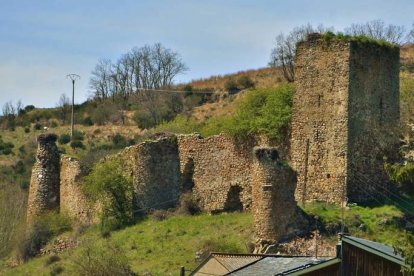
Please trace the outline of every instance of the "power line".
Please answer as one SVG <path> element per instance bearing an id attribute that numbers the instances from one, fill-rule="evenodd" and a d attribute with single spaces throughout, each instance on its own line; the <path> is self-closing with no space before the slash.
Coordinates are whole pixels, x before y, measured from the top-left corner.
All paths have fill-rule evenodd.
<path id="1" fill-rule="evenodd" d="M 160 92 L 177 93 L 186 93 L 203 94 L 212 94 L 215 92 L 211 91 L 197 91 L 199 90 L 191 91 L 179 90 L 175 90 L 159 89 L 149 88 L 139 87 L 141 88 L 136 88 L 138 92 L 139 91 L 149 91 Z"/>

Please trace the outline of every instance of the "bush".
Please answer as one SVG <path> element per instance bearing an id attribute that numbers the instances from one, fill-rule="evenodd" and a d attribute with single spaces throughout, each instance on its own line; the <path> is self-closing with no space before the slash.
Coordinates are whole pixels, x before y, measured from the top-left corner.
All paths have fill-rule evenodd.
<path id="1" fill-rule="evenodd" d="M 207 136 L 224 132 L 240 139 L 246 139 L 250 136 L 259 135 L 264 135 L 272 139 L 275 139 L 280 142 L 286 138 L 288 126 L 290 122 L 292 105 L 292 85 L 284 85 L 273 89 L 261 89 L 249 91 L 245 96 L 236 102 L 236 110 L 234 115 L 230 116 L 215 117 L 208 120 L 202 130 L 202 134 Z"/>
<path id="2" fill-rule="evenodd" d="M 82 141 L 84 140 L 84 133 L 80 131 L 74 130 L 72 140 L 75 141 L 75 140 Z"/>
<path id="3" fill-rule="evenodd" d="M 238 92 L 240 90 L 238 86 L 236 81 L 232 79 L 231 79 L 227 81 L 224 86 L 225 90 L 226 90 L 231 93 Z"/>
<path id="4" fill-rule="evenodd" d="M 78 254 L 74 255 L 72 258 L 73 268 L 76 275 L 92 276 L 111 275 L 136 275 L 131 269 L 127 258 L 123 250 L 118 246 L 109 241 L 104 242 L 104 244 L 97 244 L 94 242 L 90 241 L 81 248 Z"/>
<path id="5" fill-rule="evenodd" d="M 51 128 L 55 128 L 59 126 L 57 122 L 54 120 L 52 122 L 51 120 L 50 126 Z"/>
<path id="6" fill-rule="evenodd" d="M 25 127 L 24 130 L 25 133 L 30 133 L 30 128 L 29 127 Z"/>
<path id="7" fill-rule="evenodd" d="M 0 136 L 0 156 L 1 154 L 6 155 L 8 155 L 13 153 L 12 150 L 14 148 L 14 144 L 9 142 L 4 142 Z"/>
<path id="8" fill-rule="evenodd" d="M 103 209 L 101 217 L 101 232 L 116 230 L 132 223 L 134 216 L 132 208 L 133 188 L 131 175 L 124 175 L 123 163 L 119 160 L 107 160 L 96 165 L 88 176 L 85 177 L 83 186 L 85 194 L 94 201 L 99 199 L 103 204 Z"/>
<path id="9" fill-rule="evenodd" d="M 33 105 L 28 105 L 24 108 L 25 112 L 29 112 L 35 109 L 35 106 Z"/>
<path id="10" fill-rule="evenodd" d="M 390 164 L 386 162 L 385 163 L 385 168 L 390 178 L 398 187 L 400 189 L 404 192 L 410 195 L 414 195 L 414 163 L 412 162 L 408 163 L 404 165 L 398 163 L 394 164 Z"/>
<path id="11" fill-rule="evenodd" d="M 67 217 L 61 214 L 53 213 L 50 213 L 37 217 L 33 222 L 29 230 L 26 234 L 24 238 L 20 241 L 18 245 L 18 249 L 19 257 L 24 261 L 26 261 L 33 257 L 37 255 L 42 247 L 46 245 L 49 240 L 53 237 L 67 231 L 71 230 L 71 220 Z"/>
<path id="12" fill-rule="evenodd" d="M 71 142 L 70 145 L 71 148 L 74 149 L 80 148 L 81 149 L 85 149 L 85 147 L 83 143 L 82 142 L 82 141 L 75 140 Z"/>
<path id="13" fill-rule="evenodd" d="M 238 85 L 243 89 L 253 88 L 255 85 L 254 81 L 248 76 L 241 76 L 238 80 Z"/>
<path id="14" fill-rule="evenodd" d="M 71 139 L 69 134 L 62 134 L 58 139 L 58 143 L 62 145 L 69 143 Z"/>
<path id="15" fill-rule="evenodd" d="M 35 131 L 36 130 L 40 130 L 42 127 L 43 126 L 39 123 L 35 123 L 33 127 Z"/>
<path id="16" fill-rule="evenodd" d="M 116 133 L 112 138 L 112 142 L 114 146 L 114 147 L 119 149 L 122 148 L 126 148 L 124 147 L 129 146 L 129 142 L 125 137 L 118 133 Z"/>
<path id="17" fill-rule="evenodd" d="M 93 125 L 93 121 L 92 121 L 91 117 L 87 116 L 89 117 L 85 117 L 82 122 L 83 125 L 87 126 L 91 126 Z"/>

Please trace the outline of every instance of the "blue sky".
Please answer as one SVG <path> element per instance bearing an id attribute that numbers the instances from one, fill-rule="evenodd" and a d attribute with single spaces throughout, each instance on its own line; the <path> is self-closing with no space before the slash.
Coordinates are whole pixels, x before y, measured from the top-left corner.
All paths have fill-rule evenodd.
<path id="1" fill-rule="evenodd" d="M 153 0 L 149 1 L 107 0 L 52 0 L 0 0 L 0 108 L 8 101 L 15 103 L 20 99 L 24 105 L 33 104 L 38 107 L 55 107 L 61 94 L 71 95 L 71 82 L 64 77 L 71 72 L 81 75 L 81 80 L 77 82 L 75 102 L 81 103 L 88 97 L 90 73 L 100 58 L 108 58 L 114 61 L 122 54 L 134 47 L 159 42 L 168 48 L 180 53 L 183 60 L 190 70 L 175 80 L 180 82 L 266 66 L 276 35 L 282 32 L 288 33 L 294 27 L 308 23 L 315 25 L 321 24 L 340 30 L 354 23 L 360 23 L 381 18 L 388 24 L 404 25 L 409 29 L 414 21 L 414 0 L 366 0 L 331 1 L 325 0 L 298 0 L 294 1 L 258 0 Z"/>

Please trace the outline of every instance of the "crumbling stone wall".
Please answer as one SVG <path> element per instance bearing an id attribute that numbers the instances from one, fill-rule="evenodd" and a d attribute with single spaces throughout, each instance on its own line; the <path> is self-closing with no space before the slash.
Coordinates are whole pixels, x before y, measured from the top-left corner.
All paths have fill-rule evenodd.
<path id="1" fill-rule="evenodd" d="M 36 161 L 32 169 L 32 172 L 29 191 L 27 215 L 27 220 L 30 222 L 35 216 L 51 210 L 55 210 L 59 208 L 60 197 L 59 196 L 59 186 L 60 178 L 59 180 L 60 168 L 60 155 L 57 147 L 55 143 L 57 136 L 53 134 L 42 134 L 37 138 L 38 146 L 36 154 Z"/>
<path id="2" fill-rule="evenodd" d="M 212 212 L 247 210 L 251 209 L 251 150 L 253 146 L 249 145 L 239 145 L 230 137 L 223 135 L 212 136 L 204 139 L 198 134 L 178 135 L 178 143 L 180 159 L 180 170 L 182 175 L 183 191 L 192 191 L 195 199 L 198 201 L 200 207 L 204 210 Z"/>
<path id="3" fill-rule="evenodd" d="M 252 170 L 252 186 L 253 206 L 252 210 L 254 221 L 255 235 L 258 240 L 258 245 L 262 246 L 268 244 L 273 244 L 281 240 L 298 234 L 306 229 L 307 222 L 297 206 L 294 195 L 296 186 L 296 174 L 287 164 L 282 163 L 275 148 L 269 147 L 256 147 L 254 150 L 254 158 Z"/>
<path id="4" fill-rule="evenodd" d="M 132 151 L 134 155 L 133 180 L 135 195 L 135 209 L 146 213 L 152 209 L 168 209 L 176 206 L 180 195 L 180 166 L 177 142 L 176 136 L 172 136 L 153 141 L 147 141 L 133 147 Z"/>
<path id="5" fill-rule="evenodd" d="M 350 200 L 366 199 L 365 190 L 373 191 L 371 183 L 382 186 L 386 185 L 386 178 L 384 174 L 382 156 L 388 152 L 392 152 L 398 139 L 395 129 L 399 122 L 398 69 L 398 49 L 391 48 L 371 43 L 362 43 L 335 39 L 328 42 L 314 35 L 307 40 L 298 44 L 295 65 L 295 91 L 293 103 L 291 142 L 291 164 L 298 174 L 298 183 L 295 196 L 298 201 L 319 200 L 340 203 L 345 193 Z"/>
<path id="6" fill-rule="evenodd" d="M 60 162 L 60 211 L 66 213 L 71 217 L 76 219 L 84 223 L 88 223 L 92 222 L 95 208 L 88 201 L 81 188 L 81 183 L 80 179 L 83 173 L 79 160 L 68 156 L 62 156 Z"/>

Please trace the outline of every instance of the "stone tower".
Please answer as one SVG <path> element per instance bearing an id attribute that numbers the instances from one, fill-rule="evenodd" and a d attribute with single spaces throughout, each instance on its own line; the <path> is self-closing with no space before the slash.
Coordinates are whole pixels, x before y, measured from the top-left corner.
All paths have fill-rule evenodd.
<path id="1" fill-rule="evenodd" d="M 267 147 L 256 147 L 253 154 L 254 158 L 252 170 L 252 188 L 253 212 L 255 231 L 255 236 L 258 241 L 259 246 L 264 246 L 276 243 L 282 239 L 291 237 L 306 229 L 308 223 L 297 206 L 294 195 L 296 184 L 296 174 L 288 165 L 282 163 L 275 148 Z M 260 249 L 257 253 L 262 253 Z"/>
<path id="2" fill-rule="evenodd" d="M 38 137 L 38 146 L 36 156 L 36 161 L 33 167 L 31 177 L 28 201 L 27 220 L 31 221 L 33 217 L 42 213 L 52 210 L 58 210 L 59 208 L 60 181 L 59 177 L 60 167 L 60 155 L 56 143 L 57 136 L 53 134 L 43 134 Z"/>
<path id="3" fill-rule="evenodd" d="M 298 174 L 298 182 L 295 196 L 298 201 L 321 200 L 340 203 L 346 197 L 352 201 L 361 201 L 380 196 L 388 182 L 383 166 L 383 157 L 395 153 L 398 142 L 399 110 L 399 48 L 372 42 L 364 42 L 335 38 L 326 41 L 319 34 L 311 34 L 306 41 L 298 43 L 295 64 L 295 92 L 293 102 L 291 145 L 291 165 Z"/>

